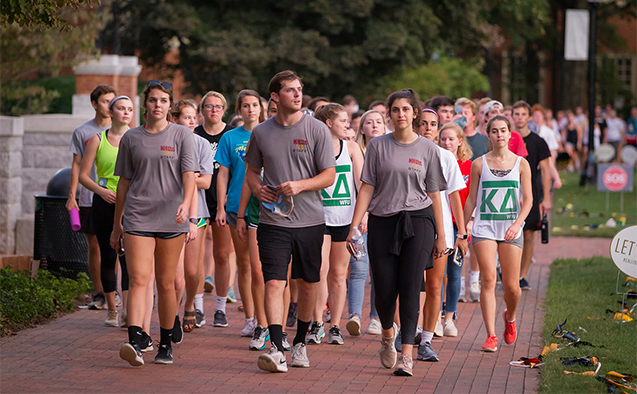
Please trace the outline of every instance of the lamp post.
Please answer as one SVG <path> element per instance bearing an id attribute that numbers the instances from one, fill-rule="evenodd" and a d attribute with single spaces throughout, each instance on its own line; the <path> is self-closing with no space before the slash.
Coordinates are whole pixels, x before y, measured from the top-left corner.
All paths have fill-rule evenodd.
<path id="1" fill-rule="evenodd" d="M 594 165 L 595 161 L 594 152 L 595 152 L 594 139 L 594 128 L 596 93 L 595 83 L 596 77 L 596 62 L 595 58 L 596 54 L 596 15 L 600 0 L 588 0 L 590 7 L 589 18 L 589 51 L 588 55 L 589 71 L 588 112 L 589 110 L 588 134 L 588 163 L 586 171 L 582 177 L 582 182 L 586 180 L 588 169 Z"/>

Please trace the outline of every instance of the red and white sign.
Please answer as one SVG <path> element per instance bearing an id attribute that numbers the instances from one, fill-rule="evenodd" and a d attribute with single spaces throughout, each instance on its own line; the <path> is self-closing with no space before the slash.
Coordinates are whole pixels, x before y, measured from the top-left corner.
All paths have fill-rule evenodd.
<path id="1" fill-rule="evenodd" d="M 598 190 L 613 191 L 613 192 L 622 191 L 632 191 L 633 175 L 631 166 L 612 164 L 600 164 L 598 167 Z"/>

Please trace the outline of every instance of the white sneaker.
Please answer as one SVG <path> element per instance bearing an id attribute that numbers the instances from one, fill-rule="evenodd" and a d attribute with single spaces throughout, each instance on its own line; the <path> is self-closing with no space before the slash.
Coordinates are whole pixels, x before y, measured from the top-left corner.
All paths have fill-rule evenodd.
<path id="1" fill-rule="evenodd" d="M 357 315 L 353 315 L 348 321 L 346 325 L 347 330 L 351 336 L 358 336 L 361 334 L 360 327 L 361 329 L 361 324 L 360 317 Z"/>
<path id="2" fill-rule="evenodd" d="M 252 337 L 254 333 L 257 323 L 255 318 L 251 318 L 245 320 L 244 328 L 242 329 L 241 334 L 242 337 Z"/>
<path id="3" fill-rule="evenodd" d="M 117 310 L 112 310 L 108 310 L 107 318 L 105 321 L 105 325 L 111 327 L 119 327 L 119 315 Z"/>
<path id="4" fill-rule="evenodd" d="M 436 324 L 434 332 L 434 337 L 442 337 L 444 334 L 444 330 L 440 320 L 440 318 L 439 317 L 436 321 Z"/>
<path id="5" fill-rule="evenodd" d="M 458 333 L 458 331 L 452 319 L 447 319 L 449 320 L 445 320 L 443 334 L 444 332 L 444 336 L 449 337 L 457 337 Z"/>
<path id="6" fill-rule="evenodd" d="M 458 302 L 466 303 L 466 288 L 463 286 L 461 286 L 460 293 L 459 292 Z"/>
<path id="7" fill-rule="evenodd" d="M 378 319 L 372 318 L 370 321 L 367 332 L 367 334 L 372 335 L 381 335 L 382 333 L 382 327 L 380 322 Z"/>
<path id="8" fill-rule="evenodd" d="M 258 365 L 259 369 L 266 371 L 275 372 L 287 372 L 288 370 L 285 355 L 274 346 L 272 346 L 269 353 L 265 353 L 260 355 L 258 359 Z"/>
<path id="9" fill-rule="evenodd" d="M 477 281 L 475 281 L 470 283 L 470 301 L 473 302 L 479 302 L 480 298 L 480 293 L 481 289 L 480 288 L 480 283 Z"/>
<path id="10" fill-rule="evenodd" d="M 306 368 L 310 366 L 309 360 L 307 356 L 307 351 L 305 343 L 301 342 L 291 347 L 291 352 L 292 362 L 291 367 L 299 367 Z"/>

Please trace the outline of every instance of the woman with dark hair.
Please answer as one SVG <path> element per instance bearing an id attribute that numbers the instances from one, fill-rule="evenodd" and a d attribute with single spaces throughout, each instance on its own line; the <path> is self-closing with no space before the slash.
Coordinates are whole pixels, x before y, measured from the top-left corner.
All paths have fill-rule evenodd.
<path id="1" fill-rule="evenodd" d="M 505 116 L 496 116 L 488 122 L 486 130 L 492 150 L 472 163 L 470 192 L 465 205 L 465 222 L 469 220 L 475 207 L 476 209 L 471 235 L 480 268 L 481 282 L 481 296 L 480 305 L 488 337 L 481 350 L 485 352 L 493 352 L 497 350 L 498 339 L 495 333 L 495 317 L 496 309 L 495 288 L 497 275 L 496 270 L 496 252 L 499 256 L 506 308 L 503 315 L 505 324 L 504 341 L 508 344 L 513 344 L 517 337 L 515 320 L 517 307 L 521 294 L 519 279 L 523 242 L 523 232 L 524 220 L 528 215 L 533 204 L 533 197 L 531 185 L 531 169 L 526 159 L 516 155 L 509 150 L 510 124 Z"/>
<path id="2" fill-rule="evenodd" d="M 446 189 L 446 183 L 441 169 L 438 148 L 430 141 L 418 135 L 414 130 L 419 127 L 421 115 L 417 96 L 411 89 L 390 94 L 387 100 L 390 116 L 395 128 L 395 133 L 374 138 L 368 143 L 361 180 L 362 184 L 357 200 L 350 233 L 347 239 L 350 248 L 356 248 L 352 240 L 354 228 L 359 226 L 366 211 L 369 211 L 368 234 L 369 257 L 376 294 L 375 300 L 382 326 L 380 361 L 385 368 L 393 368 L 398 362 L 395 375 L 411 376 L 413 367 L 412 352 L 419 311 L 419 296 L 424 270 L 432 267 L 432 256 L 437 257 L 444 254 L 445 249 L 440 192 Z M 397 296 L 400 302 L 399 313 L 401 322 L 402 352 L 399 359 L 394 343 L 398 329 L 394 322 Z"/>
<path id="3" fill-rule="evenodd" d="M 171 341 L 177 308 L 174 283 L 176 270 L 185 235 L 189 230 L 188 214 L 195 189 L 194 172 L 198 170 L 197 155 L 193 134 L 188 128 L 168 121 L 173 102 L 172 83 L 150 80 L 143 93 L 143 104 L 147 113 L 146 124 L 130 130 L 121 138 L 114 174 L 120 177 L 118 185 L 113 231 L 110 238 L 111 247 L 117 247 L 123 235 L 130 283 L 128 310 L 128 330 L 129 342 L 120 347 L 120 357 L 135 366 L 144 364 L 141 351 L 142 337 L 142 324 L 146 308 L 145 295 L 154 262 L 158 293 L 158 308 L 160 324 L 160 343 L 155 363 L 168 364 L 173 362 Z"/>

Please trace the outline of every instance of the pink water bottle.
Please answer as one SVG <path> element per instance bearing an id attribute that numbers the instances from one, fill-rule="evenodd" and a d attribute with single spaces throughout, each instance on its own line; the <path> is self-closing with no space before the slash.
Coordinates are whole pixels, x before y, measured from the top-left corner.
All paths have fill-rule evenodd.
<path id="1" fill-rule="evenodd" d="M 81 224 L 78 209 L 74 208 L 69 212 L 70 217 L 71 227 L 73 231 L 79 231 L 81 228 Z"/>

